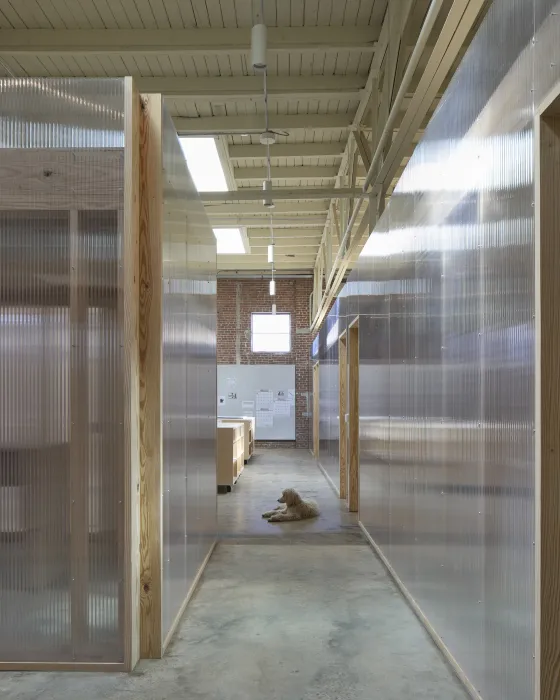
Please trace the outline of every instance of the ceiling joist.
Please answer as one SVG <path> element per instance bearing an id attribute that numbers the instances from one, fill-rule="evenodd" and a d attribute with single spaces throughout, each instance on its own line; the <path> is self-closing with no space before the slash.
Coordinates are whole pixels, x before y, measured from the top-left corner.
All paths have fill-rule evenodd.
<path id="1" fill-rule="evenodd" d="M 179 53 L 184 55 L 250 53 L 251 28 L 198 28 L 186 29 L 82 29 L 75 30 L 59 29 L 18 29 L 0 30 L 0 55 L 10 55 L 119 54 L 133 53 L 144 54 L 162 54 Z M 374 51 L 380 29 L 373 26 L 327 26 L 323 27 L 268 27 L 268 47 L 269 52 L 324 51 Z"/>
<path id="2" fill-rule="evenodd" d="M 179 134 L 186 135 L 249 134 L 258 134 L 264 131 L 264 115 L 245 115 L 200 117 L 174 117 L 175 128 Z M 352 121 L 350 114 L 311 114 L 270 114 L 269 129 L 280 131 L 327 129 L 345 129 L 349 127 Z"/>

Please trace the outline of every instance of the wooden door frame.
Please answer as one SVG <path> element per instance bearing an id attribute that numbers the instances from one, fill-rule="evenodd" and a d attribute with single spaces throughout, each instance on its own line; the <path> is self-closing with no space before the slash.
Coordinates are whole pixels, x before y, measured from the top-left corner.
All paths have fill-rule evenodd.
<path id="1" fill-rule="evenodd" d="M 319 460 L 319 380 L 319 373 L 320 363 L 318 360 L 313 366 L 313 423 L 312 427 L 313 433 L 313 453 L 316 459 Z"/>
<path id="2" fill-rule="evenodd" d="M 339 498 L 346 500 L 348 496 L 348 446 L 346 418 L 348 399 L 347 395 L 348 389 L 348 363 L 347 340 L 347 330 L 340 334 L 338 341 L 339 385 Z"/>
<path id="3" fill-rule="evenodd" d="M 558 366 L 560 351 L 560 278 L 557 273 L 560 260 L 560 241 L 558 235 L 560 224 L 560 203 L 557 193 L 560 186 L 560 86 L 544 100 L 537 112 L 534 125 L 535 172 L 535 456 L 535 698 L 553 698 L 560 693 L 557 670 L 560 659 L 560 643 L 557 638 L 560 625 L 560 552 L 558 545 L 560 534 L 560 432 L 558 425 L 560 418 L 560 374 Z"/>
<path id="4" fill-rule="evenodd" d="M 359 317 L 356 317 L 348 327 L 349 392 L 348 411 L 349 416 L 348 427 L 349 458 L 348 465 L 348 508 L 350 512 L 359 512 L 359 506 Z"/>

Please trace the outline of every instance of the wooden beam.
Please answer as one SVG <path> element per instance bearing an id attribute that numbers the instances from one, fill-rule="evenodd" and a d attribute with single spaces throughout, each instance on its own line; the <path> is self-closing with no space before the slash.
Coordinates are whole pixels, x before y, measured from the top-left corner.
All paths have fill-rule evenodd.
<path id="1" fill-rule="evenodd" d="M 264 116 L 258 115 L 240 115 L 236 116 L 188 117 L 174 117 L 175 128 L 180 135 L 209 135 L 226 133 L 241 134 L 261 133 L 264 129 Z M 308 130 L 323 129 L 344 129 L 349 128 L 351 120 L 348 114 L 298 114 L 294 115 L 270 114 L 269 128 L 278 131 Z"/>
<path id="2" fill-rule="evenodd" d="M 336 189 L 332 188 L 277 188 L 273 190 L 273 200 L 278 201 L 290 200 L 299 201 L 309 201 L 319 199 L 346 198 L 359 196 L 362 190 L 358 189 L 351 190 L 347 188 Z M 201 192 L 200 197 L 204 203 L 221 202 L 252 201 L 262 201 L 262 189 L 243 188 L 235 191 L 219 192 Z"/>
<path id="3" fill-rule="evenodd" d="M 262 228 L 263 223 L 262 219 L 258 217 L 228 216 L 217 217 L 210 215 L 209 217 L 211 225 L 216 228 L 240 227 L 251 228 Z M 275 217 L 273 222 L 275 227 L 305 227 L 316 228 L 325 224 L 325 216 L 315 215 L 301 215 L 303 216 L 281 217 Z"/>
<path id="4" fill-rule="evenodd" d="M 162 99 L 160 95 L 145 95 L 141 123 L 140 162 L 140 194 L 141 200 L 140 223 L 140 281 L 139 357 L 140 415 L 140 505 L 141 512 L 140 551 L 141 564 L 140 583 L 140 612 L 141 658 L 162 658 L 162 538 L 161 527 L 163 514 L 161 502 L 162 484 L 162 433 L 161 429 L 162 409 L 161 381 L 162 363 L 162 310 L 163 306 L 161 281 L 163 274 L 162 242 L 163 238 Z"/>
<path id="5" fill-rule="evenodd" d="M 300 158 L 311 157 L 341 157 L 344 150 L 345 142 L 336 141 L 334 142 L 328 142 L 312 143 L 308 142 L 300 143 L 278 144 L 271 145 L 270 154 L 272 159 L 294 157 Z M 259 144 L 253 144 L 249 145 L 229 145 L 229 155 L 231 159 L 264 159 L 268 156 L 266 147 Z"/>
<path id="6" fill-rule="evenodd" d="M 250 215 L 266 217 L 270 217 L 270 211 L 263 206 L 261 202 L 246 202 L 242 203 L 210 203 L 206 205 L 206 211 L 209 216 L 215 216 L 232 215 L 237 216 Z M 326 215 L 327 211 L 328 200 L 318 200 L 300 202 L 282 201 L 276 203 L 273 212 L 273 218 L 279 214 L 287 214 L 318 213 Z"/>
<path id="7" fill-rule="evenodd" d="M 354 137 L 356 141 L 356 145 L 365 170 L 368 171 L 371 163 L 371 152 L 369 144 L 367 141 L 363 132 L 361 129 L 356 129 L 358 130 L 353 131 Z"/>
<path id="8" fill-rule="evenodd" d="M 249 100 L 263 101 L 263 80 L 261 75 L 213 77 L 175 77 L 165 76 L 136 78 L 140 90 L 148 92 L 161 92 L 167 97 L 177 97 L 195 101 L 214 100 L 222 102 Z M 353 96 L 365 87 L 366 75 L 350 75 L 283 76 L 269 75 L 267 82 L 268 100 L 281 99 L 332 99 L 337 96 Z"/>
<path id="9" fill-rule="evenodd" d="M 251 27 L 235 28 L 202 28 L 182 29 L 82 29 L 78 30 L 24 29 L 10 29 L 0 30 L 0 53 L 5 56 L 13 55 L 116 54 L 121 55 L 129 53 L 146 54 L 180 54 L 184 55 L 250 53 Z M 380 28 L 373 26 L 293 27 L 268 27 L 268 52 L 321 51 L 374 51 Z"/>
<path id="10" fill-rule="evenodd" d="M 451 68 L 463 46 L 464 42 L 477 20 L 486 0 L 454 0 L 414 95 L 402 121 L 399 131 L 390 148 L 374 182 L 378 184 L 389 184 L 414 136 L 432 105 Z"/>
<path id="11" fill-rule="evenodd" d="M 140 598 L 139 594 L 140 578 L 140 450 L 139 427 L 139 356 L 138 352 L 139 304 L 139 161 L 140 154 L 139 137 L 141 108 L 140 97 L 131 78 L 126 78 L 125 83 L 125 134 L 123 260 L 119 298 L 120 326 L 123 330 L 123 401 L 124 409 L 123 424 L 125 441 L 123 448 L 121 493 L 123 502 L 123 517 L 119 525 L 119 541 L 123 543 L 122 579 L 120 600 L 124 601 L 122 613 L 124 640 L 124 661 L 126 669 L 130 671 L 135 667 L 140 655 Z"/>
<path id="12" fill-rule="evenodd" d="M 290 241 L 299 240 L 302 242 L 312 241 L 317 245 L 320 243 L 322 228 L 316 228 L 280 228 L 275 231 L 275 240 L 279 242 L 286 241 L 289 245 Z M 249 239 L 257 241 L 263 239 L 269 242 L 270 238 L 270 230 L 262 228 L 251 228 L 249 231 Z"/>
<path id="13" fill-rule="evenodd" d="M 380 33 L 376 50 L 371 63 L 366 86 L 363 90 L 359 105 L 352 122 L 352 127 L 354 130 L 360 128 L 368 107 L 379 73 L 380 68 L 386 53 L 389 35 L 389 27 L 388 12 L 385 12 L 385 18 Z M 337 179 L 335 183 L 335 187 L 342 187 L 342 178 L 346 175 L 349 165 L 349 160 L 351 153 L 351 147 L 352 139 L 350 134 L 349 134 L 339 170 Z M 326 236 L 326 229 L 328 224 L 326 222 L 323 236 Z"/>
<path id="14" fill-rule="evenodd" d="M 271 168 L 271 176 L 272 180 L 287 179 L 333 179 L 337 176 L 338 168 L 335 166 L 275 166 Z M 254 180 L 261 181 L 267 178 L 267 169 L 264 165 L 254 167 L 238 167 L 234 168 L 234 175 L 237 180 Z M 350 185 L 351 189 L 355 187 L 355 183 Z M 361 176 L 365 177 L 365 171 L 363 171 Z"/>

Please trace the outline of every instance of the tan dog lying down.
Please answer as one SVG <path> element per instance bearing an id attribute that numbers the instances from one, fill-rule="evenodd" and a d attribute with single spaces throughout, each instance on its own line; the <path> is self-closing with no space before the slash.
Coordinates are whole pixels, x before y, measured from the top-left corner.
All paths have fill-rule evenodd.
<path id="1" fill-rule="evenodd" d="M 315 501 L 302 499 L 298 492 L 294 489 L 286 489 L 282 492 L 282 496 L 278 500 L 282 505 L 275 508 L 274 510 L 263 513 L 262 517 L 267 519 L 270 522 L 275 522 L 296 521 L 313 518 L 319 515 L 318 505 Z"/>

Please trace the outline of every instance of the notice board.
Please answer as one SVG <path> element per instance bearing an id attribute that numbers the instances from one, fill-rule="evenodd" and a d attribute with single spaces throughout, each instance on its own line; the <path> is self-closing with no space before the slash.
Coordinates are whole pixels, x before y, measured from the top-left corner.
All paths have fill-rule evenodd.
<path id="1" fill-rule="evenodd" d="M 274 365 L 217 365 L 217 416 L 224 418 L 228 417 L 255 416 L 255 440 L 295 440 L 295 365 Z"/>

